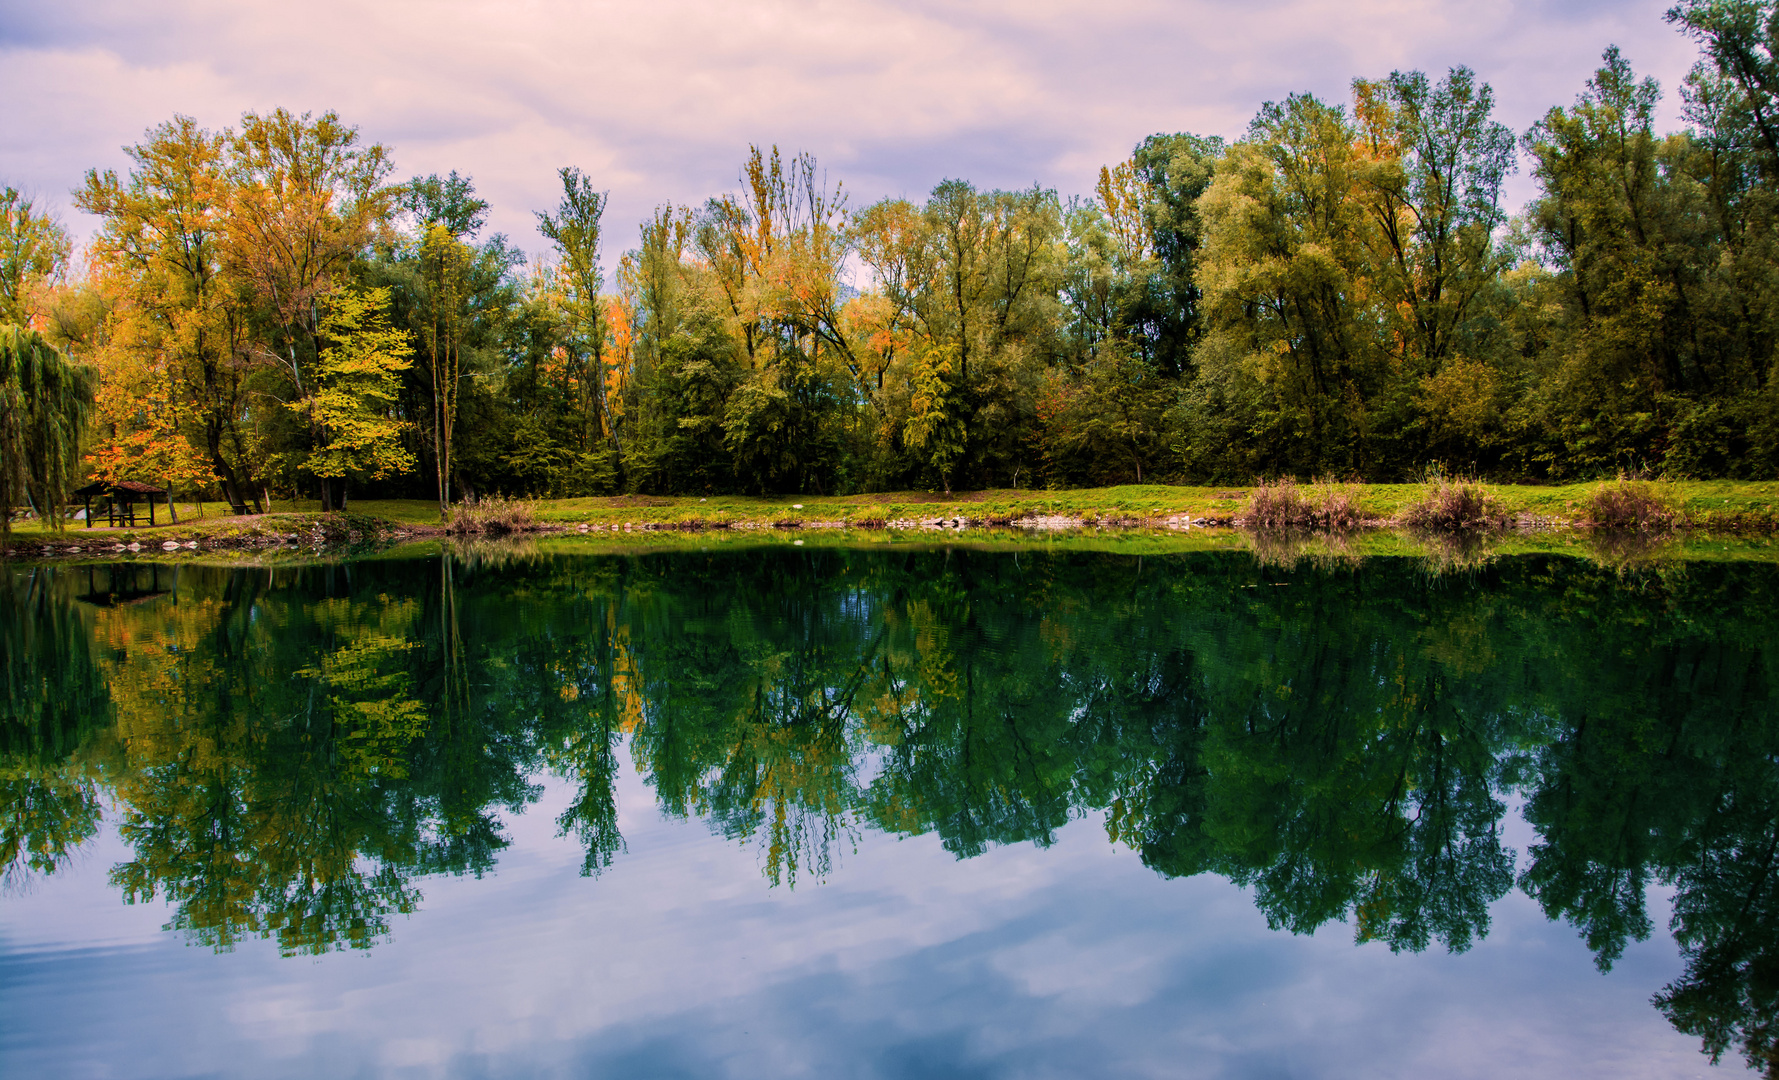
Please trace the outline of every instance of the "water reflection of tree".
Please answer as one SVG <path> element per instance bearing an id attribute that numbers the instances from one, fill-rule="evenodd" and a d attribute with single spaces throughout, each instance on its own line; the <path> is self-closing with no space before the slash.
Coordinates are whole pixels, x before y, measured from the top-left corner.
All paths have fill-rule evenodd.
<path id="1" fill-rule="evenodd" d="M 46 869 L 97 826 L 97 776 L 110 784 L 133 855 L 114 875 L 128 897 L 172 896 L 178 925 L 219 948 L 258 933 L 297 953 L 372 943 L 419 900 L 420 874 L 485 871 L 504 845 L 497 817 L 534 801 L 542 768 L 568 780 L 575 794 L 556 824 L 585 844 L 585 871 L 597 874 L 623 849 L 614 790 L 625 746 L 665 811 L 704 818 L 721 835 L 756 842 L 773 883 L 826 874 L 860 827 L 932 833 L 961 858 L 1007 842 L 1047 843 L 1069 818 L 1104 811 L 1108 833 L 1165 875 L 1217 873 L 1249 887 L 1272 925 L 1303 933 L 1337 919 L 1394 949 L 1464 948 L 1488 930 L 1489 905 L 1514 885 L 1515 854 L 1500 839 L 1505 798 L 1518 793 L 1539 836 L 1517 881 L 1553 916 L 1576 924 L 1604 967 L 1653 927 L 1642 900 L 1651 881 L 1676 888 L 1674 928 L 1689 966 L 1656 1003 L 1711 1050 L 1771 1065 L 1779 984 L 1779 913 L 1772 911 L 1779 824 L 1772 569 L 1691 564 L 1651 568 L 1631 578 L 1575 560 L 1511 559 L 1440 577 L 1408 560 L 1372 560 L 1362 567 L 1188 556 L 1165 559 L 804 550 L 736 555 L 365 563 L 290 571 L 197 571 L 155 603 L 74 609 L 74 582 L 14 574 L 1 597 L 7 678 L 0 808 L 16 874 Z"/>
<path id="2" fill-rule="evenodd" d="M 1774 574 L 1699 566 L 1671 568 L 1620 588 L 1605 574 L 1581 576 L 1566 589 L 1566 610 L 1591 617 L 1572 621 L 1570 648 L 1595 659 L 1551 672 L 1546 691 L 1555 718 L 1525 757 L 1526 815 L 1541 835 L 1521 884 L 1553 916 L 1579 926 L 1603 969 L 1653 930 L 1644 896 L 1655 881 L 1674 887 L 1673 929 L 1688 968 L 1654 999 L 1678 1029 L 1698 1036 L 1714 1059 L 1734 1048 L 1769 1075 L 1779 1075 L 1779 865 L 1779 652 L 1769 626 L 1779 598 Z"/>
<path id="3" fill-rule="evenodd" d="M 0 564 L 0 888 L 23 886 L 34 876 L 55 872 L 76 848 L 97 833 L 100 811 L 96 762 L 77 754 L 110 719 L 105 685 L 92 657 L 92 631 L 82 610 L 54 589 L 44 567 L 17 567 Z"/>

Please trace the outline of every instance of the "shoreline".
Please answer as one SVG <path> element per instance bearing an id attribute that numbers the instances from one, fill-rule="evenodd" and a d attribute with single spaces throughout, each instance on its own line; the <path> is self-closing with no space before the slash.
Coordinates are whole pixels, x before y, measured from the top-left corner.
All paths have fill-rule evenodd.
<path id="1" fill-rule="evenodd" d="M 628 535 L 641 538 L 707 533 L 795 532 L 868 534 L 860 542 L 890 535 L 939 536 L 1013 531 L 1036 535 L 1102 532 L 1176 533 L 1245 529 L 1252 488 L 1136 486 L 1062 491 L 1003 490 L 952 494 L 910 492 L 839 496 L 610 496 L 523 502 L 517 531 L 470 533 L 464 539 L 491 539 L 499 536 Z M 203 518 L 147 527 L 92 528 L 73 523 L 61 534 L 22 527 L 0 543 L 0 559 L 158 552 L 305 549 L 319 554 L 450 537 L 438 518 L 437 504 L 420 500 L 363 500 L 354 509 L 324 513 L 312 504 L 276 504 L 265 514 Z M 1690 481 L 1667 485 L 1677 512 L 1671 525 L 1639 534 L 1650 539 L 1692 535 L 1779 536 L 1779 481 Z M 1524 534 L 1554 531 L 1578 536 L 1618 534 L 1581 521 L 1582 506 L 1599 483 L 1560 486 L 1488 485 L 1506 510 L 1505 528 L 1456 535 Z M 1388 532 L 1413 533 L 1401 523 L 1402 512 L 1426 489 L 1420 484 L 1352 485 L 1358 516 L 1344 532 L 1305 534 L 1347 536 Z M 1294 535 L 1262 529 L 1260 535 Z"/>
<path id="2" fill-rule="evenodd" d="M 697 538 L 786 539 L 805 534 L 867 548 L 925 541 L 997 542 L 1091 540 L 1184 540 L 1190 535 L 1212 542 L 1260 544 L 1406 545 L 1543 540 L 1537 547 L 1573 547 L 1626 542 L 1656 548 L 1696 541 L 1730 541 L 1761 546 L 1779 535 L 1773 528 L 1731 529 L 1688 526 L 1642 533 L 1594 528 L 1532 515 L 1519 516 L 1507 528 L 1448 533 L 1422 533 L 1386 519 L 1369 519 L 1346 531 L 1250 528 L 1244 518 L 1177 515 L 1160 518 L 1054 515 L 998 520 L 953 516 L 861 522 L 832 519 L 807 520 L 550 522 L 503 534 L 453 534 L 440 526 L 365 519 L 349 522 L 316 513 L 313 521 L 267 523 L 273 527 L 240 529 L 237 519 L 224 519 L 200 536 L 183 529 L 176 537 L 156 530 L 116 530 L 131 535 L 82 535 L 71 529 L 63 538 L 15 537 L 0 547 L 0 560 L 52 560 L 229 553 L 299 554 L 310 557 L 383 552 L 416 544 L 517 545 L 555 540 L 626 541 L 644 548 Z"/>

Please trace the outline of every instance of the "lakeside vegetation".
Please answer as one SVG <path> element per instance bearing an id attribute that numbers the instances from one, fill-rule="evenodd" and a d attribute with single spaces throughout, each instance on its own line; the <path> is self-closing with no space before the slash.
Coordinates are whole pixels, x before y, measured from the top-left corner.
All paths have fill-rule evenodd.
<path id="1" fill-rule="evenodd" d="M 1612 47 L 1576 98 L 1516 136 L 1493 118 L 1493 91 L 1469 69 L 1355 79 L 1350 105 L 1299 94 L 1263 105 L 1241 140 L 1157 133 L 1103 171 L 1092 195 L 987 190 L 949 178 L 922 200 L 888 199 L 857 208 L 812 156 L 751 147 L 734 190 L 695 206 L 661 205 L 628 244 L 609 242 L 598 178 L 564 166 L 559 203 L 536 214 L 548 257 L 528 261 L 511 237 L 481 235 L 489 206 L 458 172 L 397 181 L 393 154 L 333 114 L 250 113 L 222 132 L 176 116 L 129 149 L 129 170 L 88 172 L 74 203 L 101 223 L 82 261 L 49 211 L 8 188 L 0 199 L 0 321 L 22 327 L 0 339 L 0 427 L 7 449 L 0 500 L 54 516 L 79 475 L 205 494 L 246 512 L 310 498 L 324 511 L 373 500 L 429 499 L 440 514 L 468 495 L 553 499 L 547 514 L 605 513 L 590 497 L 848 495 L 916 489 L 981 491 L 999 506 L 1006 490 L 1143 483 L 1244 485 L 1266 476 L 1366 478 L 1372 510 L 1389 512 L 1394 484 L 1439 472 L 1564 485 L 1625 473 L 1694 479 L 1779 477 L 1779 108 L 1779 20 L 1773 0 L 1684 0 L 1667 17 L 1702 50 L 1680 93 L 1688 127 L 1663 135 L 1653 125 L 1662 90 Z M 1527 167 L 1539 194 L 1516 214 L 1499 204 L 1504 176 Z M 56 381 L 54 396 L 20 382 L 30 364 Z"/>
<path id="2" fill-rule="evenodd" d="M 1075 490 L 992 490 L 949 495 L 929 492 L 868 493 L 843 496 L 618 496 L 530 501 L 521 505 L 528 525 L 518 531 L 570 529 L 583 525 L 605 529 L 811 529 L 920 530 L 938 523 L 975 529 L 1026 525 L 1149 528 L 1250 524 L 1252 503 L 1265 486 L 1173 486 L 1150 484 Z M 324 526 L 333 535 L 383 536 L 399 532 L 432 532 L 444 527 L 436 505 L 427 500 L 354 500 L 341 523 L 327 524 L 319 500 L 276 500 L 261 516 L 218 516 L 215 503 L 198 519 L 194 504 L 183 507 L 178 525 L 82 529 L 78 523 L 61 538 L 70 543 L 160 542 L 249 538 L 311 532 Z M 1712 532 L 1769 532 L 1779 527 L 1779 482 L 1717 481 L 1672 482 L 1650 485 L 1675 512 L 1664 528 L 1686 528 Z M 1531 527 L 1587 527 L 1591 501 L 1616 485 L 1589 482 L 1563 485 L 1483 485 L 1510 520 Z M 1358 512 L 1357 526 L 1407 528 L 1403 516 L 1432 489 L 1426 484 L 1339 485 Z M 14 537 L 27 550 L 49 538 L 53 530 L 40 520 L 17 524 Z"/>

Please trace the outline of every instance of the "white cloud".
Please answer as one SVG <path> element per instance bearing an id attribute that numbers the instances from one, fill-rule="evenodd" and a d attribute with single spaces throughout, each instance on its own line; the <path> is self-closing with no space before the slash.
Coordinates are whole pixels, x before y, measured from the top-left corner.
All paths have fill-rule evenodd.
<path id="1" fill-rule="evenodd" d="M 119 148 L 178 111 L 222 127 L 249 109 L 336 110 L 368 137 L 391 145 L 403 174 L 461 170 L 495 206 L 491 226 L 537 248 L 530 211 L 552 204 L 555 167 L 576 163 L 612 191 L 611 235 L 627 245 L 635 222 L 665 199 L 687 204 L 730 187 L 750 141 L 812 151 L 864 202 L 886 194 L 920 195 L 947 175 L 995 186 L 1048 185 L 1085 192 L 1100 164 L 1118 159 L 1149 132 L 1183 130 L 1238 136 L 1259 103 L 1300 89 L 1344 99 L 1350 78 L 1410 67 L 1436 72 L 1463 62 L 1497 87 L 1500 118 L 1521 131 L 1551 105 L 1569 103 L 1609 42 L 1671 89 L 1693 59 L 1692 45 L 1660 21 L 1666 1 L 1478 4 L 1445 0 L 1256 0 L 1250 3 L 1063 0 L 892 3 L 887 0 L 676 1 L 646 5 L 535 0 L 529 3 L 318 0 L 300 7 L 259 3 L 88 4 L 62 11 L 8 1 L 0 15 L 0 90 L 11 104 L 0 124 L 0 175 L 62 200 L 88 167 L 123 167 Z M 1531 193 L 1523 177 L 1509 192 L 1516 202 Z"/>

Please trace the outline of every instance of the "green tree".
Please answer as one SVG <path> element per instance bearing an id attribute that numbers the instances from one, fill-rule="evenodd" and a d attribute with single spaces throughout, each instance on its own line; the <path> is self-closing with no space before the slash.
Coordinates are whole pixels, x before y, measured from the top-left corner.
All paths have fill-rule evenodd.
<path id="1" fill-rule="evenodd" d="M 1132 152 L 1131 163 L 1148 192 L 1141 203 L 1156 264 L 1127 310 L 1126 321 L 1143 356 L 1169 377 L 1190 376 L 1192 351 L 1203 331 L 1202 291 L 1197 280 L 1198 263 L 1204 242 L 1204 223 L 1198 202 L 1211 183 L 1215 166 L 1227 148 L 1221 138 L 1179 133 L 1151 135 Z"/>
<path id="2" fill-rule="evenodd" d="M 1699 306 L 1704 297 L 1700 279 L 1712 257 L 1703 191 L 1692 171 L 1693 150 L 1685 135 L 1661 139 L 1653 132 L 1653 114 L 1661 92 L 1653 79 L 1638 79 L 1615 47 L 1572 108 L 1553 108 L 1524 139 L 1545 194 L 1530 209 L 1530 222 L 1566 296 L 1566 325 L 1543 396 L 1558 444 L 1546 453 L 1555 472 L 1658 462 L 1675 411 L 1668 395 L 1685 389 L 1701 370 Z"/>
<path id="3" fill-rule="evenodd" d="M 919 453 L 933 473 L 937 474 L 947 495 L 951 494 L 951 477 L 958 458 L 965 452 L 967 431 L 958 393 L 961 376 L 956 372 L 958 348 L 952 344 L 926 347 L 918 353 L 911 367 L 912 398 L 904 432 L 906 443 Z"/>
<path id="4" fill-rule="evenodd" d="M 584 419 L 579 449 L 588 453 L 600 442 L 609 442 L 613 456 L 622 460 L 623 446 L 607 396 L 605 307 L 602 299 L 603 273 L 600 263 L 601 223 L 608 199 L 607 193 L 594 191 L 591 180 L 572 166 L 558 170 L 564 193 L 555 214 L 536 213 L 539 232 L 556 247 L 564 296 L 564 308 L 573 331 L 569 352 L 572 361 L 566 376 L 574 380 L 580 397 L 579 410 Z"/>
<path id="5" fill-rule="evenodd" d="M 1371 471 L 1379 465 L 1371 438 L 1370 405 L 1384 390 L 1389 372 L 1388 352 L 1371 305 L 1365 211 L 1356 182 L 1362 169 L 1356 130 L 1344 110 L 1304 94 L 1263 106 L 1244 140 L 1229 148 L 1199 205 L 1207 232 L 1198 275 L 1205 296 L 1206 332 L 1195 355 L 1198 371 L 1193 397 L 1191 466 L 1199 472 L 1222 476 L 1264 472 Z"/>
<path id="6" fill-rule="evenodd" d="M 80 473 L 81 450 L 94 403 L 97 378 L 92 368 L 72 362 L 37 333 L 15 325 L 0 325 L 0 530 L 9 535 L 14 512 L 22 496 L 48 524 L 59 530 L 65 528 L 64 511 L 68 495 Z"/>

